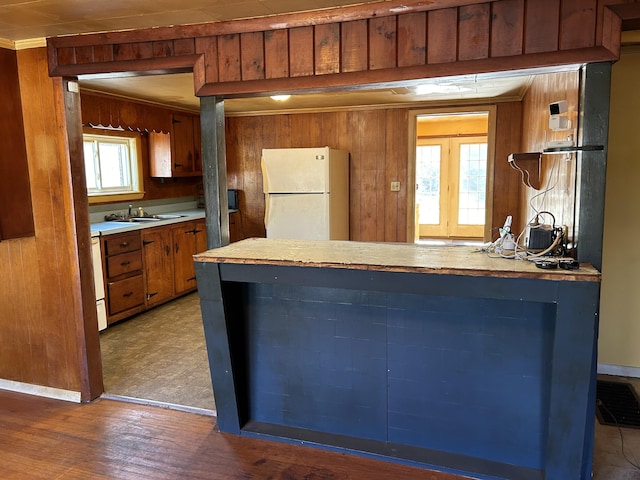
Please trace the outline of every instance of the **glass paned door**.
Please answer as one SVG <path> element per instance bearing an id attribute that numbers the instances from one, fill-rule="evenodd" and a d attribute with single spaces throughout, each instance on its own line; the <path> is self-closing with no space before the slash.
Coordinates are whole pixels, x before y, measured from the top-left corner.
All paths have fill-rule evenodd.
<path id="1" fill-rule="evenodd" d="M 420 236 L 446 238 L 452 237 L 475 238 L 482 238 L 484 231 L 486 200 L 487 138 L 483 137 L 460 137 L 419 140 L 416 152 L 416 202 L 418 210 L 418 225 Z"/>

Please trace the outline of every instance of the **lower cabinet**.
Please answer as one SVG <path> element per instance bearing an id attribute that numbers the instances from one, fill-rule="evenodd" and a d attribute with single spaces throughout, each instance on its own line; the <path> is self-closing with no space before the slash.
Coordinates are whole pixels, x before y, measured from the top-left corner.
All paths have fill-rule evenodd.
<path id="1" fill-rule="evenodd" d="M 166 301 L 174 296 L 174 284 L 173 280 L 174 276 L 171 233 L 170 229 L 166 227 L 152 228 L 141 231 L 143 253 L 145 269 L 145 300 L 148 307 L 152 306 Z"/>
<path id="2" fill-rule="evenodd" d="M 188 221 L 164 226 L 151 227 L 125 234 L 116 234 L 103 237 L 103 263 L 105 267 L 105 274 L 109 324 L 118 321 L 196 289 L 196 282 L 193 255 L 206 250 L 206 233 L 204 221 Z"/>
<path id="3" fill-rule="evenodd" d="M 204 222 L 185 222 L 179 224 L 171 229 L 171 233 L 174 250 L 175 293 L 179 294 L 196 288 L 196 279 L 193 255 L 202 251 L 206 250 L 206 232 Z"/>
<path id="4" fill-rule="evenodd" d="M 105 292 L 107 299 L 107 322 L 110 324 L 144 310 L 145 306 L 142 251 L 141 253 L 141 240 L 139 231 L 103 237 L 102 243 L 103 261 L 103 268 L 106 284 Z"/>

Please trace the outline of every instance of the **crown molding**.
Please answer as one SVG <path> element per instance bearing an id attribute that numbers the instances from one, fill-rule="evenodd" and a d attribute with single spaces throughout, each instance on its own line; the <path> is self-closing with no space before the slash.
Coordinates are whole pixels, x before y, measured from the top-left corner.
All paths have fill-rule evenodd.
<path id="1" fill-rule="evenodd" d="M 16 50 L 21 50 L 35 48 L 46 47 L 46 38 L 42 37 L 38 38 L 34 38 L 21 40 L 17 40 L 14 42 Z"/>
<path id="2" fill-rule="evenodd" d="M 0 38 L 0 48 L 15 50 L 15 43 L 14 41 L 2 38 Z"/>
<path id="3" fill-rule="evenodd" d="M 12 40 L 0 38 L 0 48 L 15 50 L 22 50 L 34 48 L 46 47 L 46 40 L 45 36 L 40 38 L 35 38 L 20 40 Z"/>

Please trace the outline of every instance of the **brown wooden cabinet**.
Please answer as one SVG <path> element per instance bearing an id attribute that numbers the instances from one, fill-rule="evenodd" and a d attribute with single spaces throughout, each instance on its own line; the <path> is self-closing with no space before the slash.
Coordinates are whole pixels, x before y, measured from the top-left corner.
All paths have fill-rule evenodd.
<path id="1" fill-rule="evenodd" d="M 193 255 L 207 250 L 205 220 L 191 220 L 168 225 L 146 228 L 130 233 L 108 235 L 103 237 L 103 263 L 105 274 L 109 324 L 113 323 L 197 289 Z"/>
<path id="2" fill-rule="evenodd" d="M 107 320 L 109 324 L 139 312 L 144 309 L 145 305 L 143 270 L 143 264 L 140 232 L 131 232 L 103 237 L 103 258 L 106 283 L 107 311 L 108 316 Z"/>
<path id="3" fill-rule="evenodd" d="M 230 243 L 236 242 L 243 239 L 242 234 L 242 220 L 241 215 L 239 211 L 229 212 L 229 225 Z"/>
<path id="4" fill-rule="evenodd" d="M 171 230 L 174 251 L 175 293 L 179 294 L 196 288 L 196 279 L 193 255 L 202 251 L 206 250 L 206 231 L 204 227 L 204 222 L 197 222 L 184 222 L 175 227 Z"/>
<path id="5" fill-rule="evenodd" d="M 200 137 L 200 121 L 197 115 L 173 113 L 171 117 L 171 133 L 149 132 L 149 144 L 150 176 L 164 178 L 175 177 L 202 176 L 201 142 Z"/>
<path id="6" fill-rule="evenodd" d="M 144 259 L 145 275 L 145 299 L 147 307 L 162 303 L 170 299 L 174 296 L 174 280 L 172 247 L 171 236 L 171 230 L 166 227 L 159 227 L 155 228 L 142 230 L 142 246 Z"/>

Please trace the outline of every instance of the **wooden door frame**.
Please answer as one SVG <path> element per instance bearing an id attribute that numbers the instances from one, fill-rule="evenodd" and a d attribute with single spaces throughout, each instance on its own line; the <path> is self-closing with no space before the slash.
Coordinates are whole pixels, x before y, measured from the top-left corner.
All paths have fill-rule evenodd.
<path id="1" fill-rule="evenodd" d="M 485 225 L 483 239 L 487 242 L 491 237 L 491 227 L 493 211 L 495 152 L 497 106 L 493 104 L 482 104 L 474 106 L 441 107 L 411 110 L 409 114 L 409 123 L 407 184 L 415 187 L 407 189 L 407 241 L 412 242 L 418 238 L 416 224 L 416 197 L 415 193 L 416 175 L 417 120 L 419 116 L 431 115 L 458 114 L 487 113 L 488 117 L 487 140 L 487 171 Z"/>

